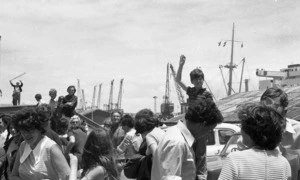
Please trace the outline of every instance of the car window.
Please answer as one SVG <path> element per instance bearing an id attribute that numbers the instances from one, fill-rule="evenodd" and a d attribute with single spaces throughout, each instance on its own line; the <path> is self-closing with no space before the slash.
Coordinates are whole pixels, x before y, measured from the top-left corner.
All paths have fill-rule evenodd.
<path id="1" fill-rule="evenodd" d="M 236 134 L 232 136 L 231 137 L 227 143 L 224 147 L 222 151 L 221 150 L 221 154 L 226 155 L 230 153 L 231 152 L 239 150 L 239 143 L 242 143 L 240 142 L 239 141 L 241 137 L 241 135 L 240 134 Z"/>
<path id="2" fill-rule="evenodd" d="M 209 132 L 208 135 L 207 145 L 214 145 L 215 143 L 215 138 L 214 131 L 213 130 Z"/>
<path id="3" fill-rule="evenodd" d="M 225 130 L 219 130 L 218 132 L 220 145 L 221 144 L 223 145 L 226 144 L 229 139 L 234 133 L 235 132 L 229 129 L 223 129 Z"/>

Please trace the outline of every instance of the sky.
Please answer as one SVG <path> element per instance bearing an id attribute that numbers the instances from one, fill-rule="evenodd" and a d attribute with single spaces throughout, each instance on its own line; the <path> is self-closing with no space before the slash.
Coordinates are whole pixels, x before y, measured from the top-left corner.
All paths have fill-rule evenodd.
<path id="1" fill-rule="evenodd" d="M 51 88 L 56 88 L 59 96 L 68 94 L 66 90 L 69 85 L 76 85 L 79 78 L 81 87 L 85 92 L 85 98 L 89 106 L 92 101 L 93 87 L 102 83 L 100 106 L 108 103 L 110 88 L 110 83 L 114 78 L 113 103 L 117 102 L 119 91 L 120 80 L 124 78 L 122 94 L 122 107 L 125 112 L 134 113 L 141 109 L 146 108 L 154 109 L 154 96 L 158 96 L 156 108 L 158 112 L 165 92 L 167 63 L 171 63 L 177 71 L 180 54 L 186 55 L 186 62 L 183 70 L 182 79 L 187 86 L 192 86 L 189 79 L 189 72 L 197 67 L 201 67 L 205 75 L 205 79 L 211 91 L 217 100 L 226 97 L 226 93 L 219 66 L 230 63 L 230 42 L 224 47 L 217 44 L 221 41 L 231 40 L 232 36 L 233 22 L 235 27 L 235 41 L 241 41 L 234 44 L 234 63 L 238 65 L 233 74 L 233 90 L 238 93 L 242 66 L 241 59 L 246 58 L 243 77 L 249 79 L 249 90 L 257 90 L 259 81 L 266 78 L 255 77 L 256 68 L 278 71 L 290 64 L 299 63 L 300 51 L 300 22 L 297 17 L 300 17 L 300 1 L 296 0 L 180 0 L 44 0 L 0 0 L 0 33 L 1 37 L 0 48 L 0 87 L 3 93 L 0 99 L 0 104 L 11 104 L 13 88 L 9 85 L 9 80 L 25 72 L 24 76 L 13 81 L 22 80 L 24 84 L 21 99 L 21 104 L 36 104 L 34 97 L 37 93 L 41 93 L 44 101 L 48 102 L 50 98 L 48 93 Z M 175 105 L 175 111 L 179 111 L 179 105 L 174 84 L 174 79 L 170 77 L 170 98 Z M 228 83 L 228 69 L 222 68 L 225 80 Z M 246 88 L 243 83 L 242 92 Z"/>

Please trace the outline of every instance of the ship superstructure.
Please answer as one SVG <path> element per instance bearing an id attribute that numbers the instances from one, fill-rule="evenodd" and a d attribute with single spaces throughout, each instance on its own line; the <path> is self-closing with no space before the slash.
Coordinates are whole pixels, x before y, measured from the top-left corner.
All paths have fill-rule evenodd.
<path id="1" fill-rule="evenodd" d="M 285 68 L 279 70 L 281 71 L 270 71 L 262 69 L 257 69 L 256 71 L 256 75 L 260 77 L 264 77 L 271 78 L 273 79 L 268 79 L 259 81 L 259 89 L 261 90 L 266 89 L 272 87 L 282 87 L 299 86 L 300 84 L 300 64 L 292 64 Z"/>

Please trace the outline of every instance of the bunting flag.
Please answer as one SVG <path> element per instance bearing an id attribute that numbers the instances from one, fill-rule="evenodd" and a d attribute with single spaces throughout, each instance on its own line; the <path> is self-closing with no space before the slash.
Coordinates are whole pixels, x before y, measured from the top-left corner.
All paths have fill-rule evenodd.
<path id="1" fill-rule="evenodd" d="M 223 47 L 225 47 L 227 42 L 225 41 L 223 45 Z"/>
<path id="2" fill-rule="evenodd" d="M 243 48 L 243 42 L 241 45 L 241 48 Z"/>
<path id="3" fill-rule="evenodd" d="M 222 45 L 221 44 L 221 40 L 219 43 L 218 41 L 218 46 Z M 0 35 L 0 37 L 1 37 L 1 36 Z"/>

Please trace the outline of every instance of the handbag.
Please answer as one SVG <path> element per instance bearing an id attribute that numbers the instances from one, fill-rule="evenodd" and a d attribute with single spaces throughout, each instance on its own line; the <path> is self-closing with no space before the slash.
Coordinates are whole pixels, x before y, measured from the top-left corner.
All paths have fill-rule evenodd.
<path id="1" fill-rule="evenodd" d="M 139 171 L 142 161 L 143 160 L 145 156 L 140 156 L 139 158 L 129 159 L 126 163 L 124 167 L 124 174 L 127 178 L 134 179 L 138 177 Z"/>

